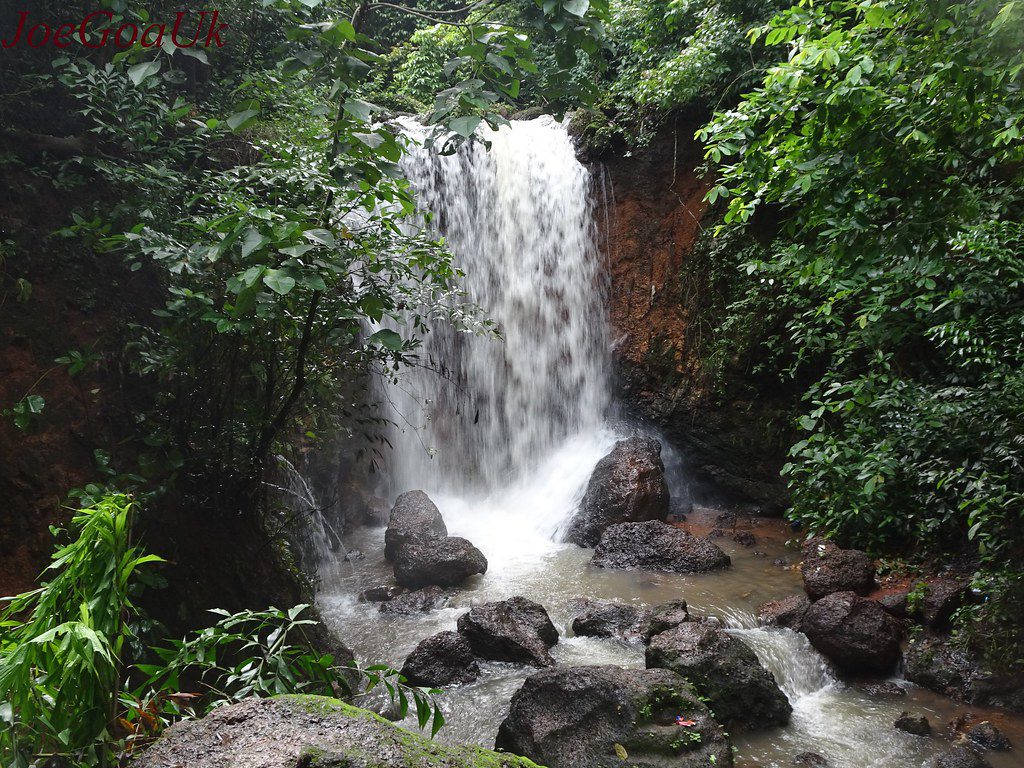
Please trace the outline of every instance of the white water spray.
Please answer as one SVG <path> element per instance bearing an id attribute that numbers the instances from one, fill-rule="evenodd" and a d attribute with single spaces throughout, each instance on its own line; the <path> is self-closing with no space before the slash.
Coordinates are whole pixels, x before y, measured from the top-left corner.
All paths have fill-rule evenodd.
<path id="1" fill-rule="evenodd" d="M 423 209 L 434 214 L 432 226 L 445 237 L 458 267 L 465 271 L 465 291 L 499 327 L 501 340 L 437 327 L 426 337 L 420 358 L 426 365 L 406 373 L 385 391 L 396 427 L 392 436 L 391 494 L 422 487 L 439 503 L 451 527 L 476 537 L 503 537 L 532 532 L 549 539 L 560 519 L 570 512 L 590 470 L 613 440 L 602 428 L 610 405 L 608 332 L 603 303 L 603 280 L 588 170 L 577 161 L 570 137 L 561 125 L 547 117 L 481 133 L 481 141 L 466 143 L 450 157 L 418 145 L 410 148 L 401 164 Z M 423 140 L 424 130 L 410 121 L 403 126 L 414 139 Z M 486 527 L 472 524 L 487 519 Z"/>

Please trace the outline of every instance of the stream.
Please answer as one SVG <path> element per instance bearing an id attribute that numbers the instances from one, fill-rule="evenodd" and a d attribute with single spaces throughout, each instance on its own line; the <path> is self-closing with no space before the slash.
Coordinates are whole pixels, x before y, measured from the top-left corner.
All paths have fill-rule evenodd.
<path id="1" fill-rule="evenodd" d="M 956 703 L 900 680 L 905 696 L 871 696 L 855 683 L 840 680 L 800 633 L 757 627 L 755 612 L 759 604 L 802 591 L 797 550 L 786 542 L 791 533 L 781 519 L 741 519 L 757 539 L 751 548 L 723 536 L 715 540 L 732 558 L 732 568 L 702 576 L 610 570 L 590 566 L 591 550 L 560 542 L 560 531 L 576 508 L 595 464 L 620 438 L 636 431 L 618 412 L 612 392 L 612 337 L 604 312 L 605 271 L 601 249 L 606 193 L 576 158 L 568 133 L 549 117 L 482 134 L 490 147 L 470 143 L 449 157 L 415 146 L 403 161 L 403 168 L 466 275 L 466 291 L 499 326 L 501 341 L 439 327 L 428 335 L 420 357 L 427 363 L 380 387 L 393 426 L 388 437 L 394 449 L 379 493 L 390 501 L 403 491 L 423 488 L 440 508 L 450 534 L 470 539 L 488 558 L 488 570 L 454 593 L 445 607 L 413 616 L 388 616 L 356 597 L 362 589 L 391 582 L 391 568 L 383 559 L 383 528 L 363 528 L 347 533 L 344 546 L 365 556 L 348 563 L 336 551 L 323 554 L 318 602 L 325 618 L 359 658 L 397 666 L 424 637 L 455 628 L 457 618 L 472 605 L 520 595 L 544 605 L 562 637 L 551 653 L 563 665 L 607 664 L 643 668 L 643 646 L 610 639 L 575 637 L 571 629 L 573 598 L 607 598 L 649 607 L 683 597 L 694 614 L 717 616 L 759 655 L 795 709 L 789 726 L 734 735 L 738 766 L 784 768 L 806 750 L 822 754 L 833 768 L 922 768 L 949 744 L 942 735 L 923 739 L 892 727 L 902 710 L 926 715 L 940 734 L 953 716 L 972 710 L 996 722 L 1019 750 L 1024 749 L 1024 720 Z M 437 739 L 491 746 L 512 695 L 534 669 L 486 661 L 479 681 L 445 690 L 440 698 L 447 722 Z M 690 489 L 678 457 L 666 446 L 663 453 L 674 506 L 690 509 Z M 719 509 L 697 506 L 687 516 L 686 526 L 701 536 L 715 526 Z M 985 754 L 995 768 L 1024 765 L 1017 752 Z M 404 126 L 413 139 L 422 139 L 423 131 L 411 121 Z"/>

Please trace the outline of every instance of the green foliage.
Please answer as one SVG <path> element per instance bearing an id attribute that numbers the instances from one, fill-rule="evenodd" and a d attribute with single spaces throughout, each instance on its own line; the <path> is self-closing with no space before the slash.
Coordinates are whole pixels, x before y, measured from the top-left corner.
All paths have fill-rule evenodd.
<path id="1" fill-rule="evenodd" d="M 773 302 L 786 331 L 770 342 L 791 373 L 815 377 L 805 396 L 808 411 L 798 422 L 806 436 L 793 447 L 786 473 L 794 496 L 793 517 L 848 542 L 872 548 L 922 544 L 935 548 L 973 545 L 984 567 L 978 582 L 988 597 L 984 611 L 1003 602 L 996 570 L 1020 570 L 1024 524 L 1022 373 L 1024 316 L 1024 230 L 1019 223 L 1024 206 L 1024 149 L 1016 138 L 1024 119 L 1020 31 L 1024 8 L 1012 2 L 896 2 L 799 4 L 754 35 L 772 44 L 789 44 L 789 58 L 770 69 L 762 85 L 732 111 L 719 113 L 701 133 L 721 180 L 708 197 L 728 199 L 726 223 L 743 224 L 763 216 L 781 223 L 769 254 L 748 264 L 750 289 Z"/>
<path id="2" fill-rule="evenodd" d="M 198 685 L 204 690 L 192 711 L 198 713 L 253 696 L 264 697 L 288 694 L 307 694 L 334 697 L 369 691 L 379 685 L 384 686 L 404 717 L 413 702 L 420 727 L 432 726 L 432 736 L 443 726 L 444 718 L 433 698 L 436 690 L 408 686 L 396 671 L 383 665 L 362 668 L 353 662 L 341 666 L 332 655 L 315 652 L 305 630 L 318 624 L 317 619 L 307 617 L 309 605 L 298 605 L 285 611 L 273 607 L 260 611 L 245 610 L 234 614 L 219 609 L 211 612 L 221 617 L 216 624 L 198 632 L 192 639 L 172 642 L 169 647 L 154 650 L 161 663 L 137 665 L 147 678 L 135 694 L 135 700 L 152 700 L 154 691 L 182 692 L 186 685 Z M 169 719 L 179 713 L 179 703 L 165 697 L 163 715 Z"/>
<path id="3" fill-rule="evenodd" d="M 56 550 L 39 589 L 10 598 L 0 617 L 0 715 L 6 724 L 0 731 L 0 752 L 5 766 L 29 766 L 34 755 L 67 754 L 87 763 L 104 759 L 103 740 L 109 737 L 123 675 L 121 658 L 134 634 L 130 619 L 134 612 L 133 599 L 140 566 L 161 560 L 130 544 L 132 501 L 124 495 L 114 494 L 103 497 L 77 511 L 70 524 L 76 538 Z"/>

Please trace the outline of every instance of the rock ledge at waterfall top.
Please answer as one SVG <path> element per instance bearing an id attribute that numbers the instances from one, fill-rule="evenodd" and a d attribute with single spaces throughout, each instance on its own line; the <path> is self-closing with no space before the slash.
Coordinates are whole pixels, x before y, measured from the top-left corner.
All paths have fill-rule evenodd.
<path id="1" fill-rule="evenodd" d="M 634 436 L 617 442 L 612 451 L 598 462 L 591 476 L 578 510 L 570 523 L 565 536 L 567 541 L 586 547 L 596 546 L 607 527 L 618 523 L 665 519 L 669 512 L 669 491 L 664 475 L 664 467 L 661 457 L 661 443 L 653 438 Z"/>
<path id="2" fill-rule="evenodd" d="M 621 569 L 632 569 L 684 573 L 701 573 L 730 565 L 730 558 L 716 545 L 708 539 L 696 537 L 689 533 L 659 521 L 649 521 L 636 523 L 623 523 L 610 526 L 604 531 L 591 562 L 598 567 Z"/>
<path id="3" fill-rule="evenodd" d="M 646 652 L 646 667 L 669 669 L 686 678 L 708 703 L 718 720 L 727 726 L 749 730 L 784 725 L 789 722 L 792 708 L 771 672 L 763 667 L 752 650 L 742 641 L 712 622 L 687 622 L 654 636 Z"/>
<path id="4" fill-rule="evenodd" d="M 608 666 L 580 666 L 542 670 L 528 678 L 512 697 L 509 714 L 499 728 L 496 747 L 526 756 L 549 768 L 624 768 L 731 768 L 733 764 L 732 747 L 725 733 L 683 678 L 667 669 L 634 670 Z"/>
<path id="5" fill-rule="evenodd" d="M 314 696 L 284 696 L 271 699 L 251 699 L 215 710 L 204 718 L 176 724 L 131 763 L 134 768 L 311 768 L 404 768 L 429 765 L 433 768 L 539 768 L 527 759 L 470 746 L 443 746 L 419 734 L 402 729 L 369 712 L 329 698 Z"/>

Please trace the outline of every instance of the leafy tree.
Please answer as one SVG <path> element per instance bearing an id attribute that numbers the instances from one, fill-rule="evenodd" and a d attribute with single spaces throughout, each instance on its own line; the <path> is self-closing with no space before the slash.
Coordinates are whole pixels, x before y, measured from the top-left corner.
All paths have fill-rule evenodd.
<path id="1" fill-rule="evenodd" d="M 770 295 L 788 333 L 773 343 L 789 357 L 792 371 L 817 371 L 799 424 L 807 435 L 792 448 L 792 461 L 786 468 L 794 498 L 793 517 L 847 542 L 875 548 L 921 544 L 935 549 L 972 543 L 983 562 L 976 585 L 985 595 L 990 632 L 1006 617 L 1006 585 L 1024 570 L 1024 503 L 1021 394 L 1024 316 L 1022 213 L 1024 209 L 1024 148 L 1019 140 L 1024 120 L 1020 31 L 1024 6 L 997 0 L 949 3 L 921 0 L 887 0 L 876 2 L 799 3 L 755 34 L 769 45 L 787 44 L 790 53 L 735 110 L 720 113 L 700 132 L 720 181 L 707 198 L 727 200 L 726 224 L 741 225 L 759 219 L 777 222 L 777 235 L 767 257 L 748 264 L 752 291 Z"/>

